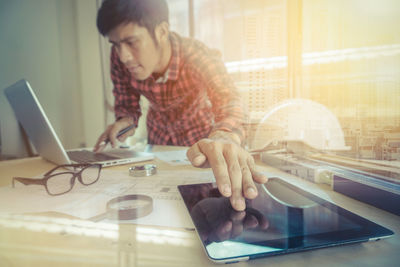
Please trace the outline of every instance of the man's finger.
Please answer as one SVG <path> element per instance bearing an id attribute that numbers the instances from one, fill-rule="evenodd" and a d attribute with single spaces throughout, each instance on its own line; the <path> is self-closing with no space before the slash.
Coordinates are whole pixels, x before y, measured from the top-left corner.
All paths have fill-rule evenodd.
<path id="1" fill-rule="evenodd" d="M 253 181 L 253 176 L 249 166 L 245 160 L 241 159 L 238 161 L 240 162 L 242 178 L 242 183 L 243 193 L 246 198 L 250 199 L 254 199 L 257 195 L 258 194 L 257 189 Z"/>
<path id="2" fill-rule="evenodd" d="M 94 152 L 101 152 L 101 150 L 104 149 L 100 147 L 100 142 L 103 142 L 100 140 L 98 140 L 94 146 L 93 151 Z"/>
<path id="3" fill-rule="evenodd" d="M 253 180 L 257 182 L 258 183 L 263 184 L 267 182 L 268 178 L 263 174 L 257 171 L 257 169 L 254 160 L 250 155 L 248 159 L 247 158 L 247 163 L 249 167 L 249 169 L 252 174 Z"/>
<path id="4" fill-rule="evenodd" d="M 186 154 L 189 160 L 192 164 L 193 166 L 198 167 L 202 166 L 207 160 L 206 156 L 201 152 L 199 147 L 199 143 L 195 143 L 192 147 L 189 148 Z"/>
<path id="5" fill-rule="evenodd" d="M 114 125 L 109 131 L 108 138 L 110 143 L 113 148 L 115 148 L 117 145 L 118 139 L 117 141 L 117 136 L 122 127 L 121 126 L 117 127 L 115 123 Z"/>
<path id="6" fill-rule="evenodd" d="M 232 189 L 231 203 L 233 208 L 236 210 L 241 211 L 245 209 L 245 200 L 243 196 L 242 189 L 242 174 L 240 166 L 238 159 L 238 153 L 234 145 L 225 145 L 224 155 L 226 162 L 231 183 Z"/>
<path id="7" fill-rule="evenodd" d="M 224 156 L 222 153 L 222 149 L 221 145 L 214 142 L 199 142 L 198 144 L 201 150 L 206 156 L 209 163 L 213 171 L 219 191 L 222 195 L 226 197 L 230 197 L 232 193 L 232 189 L 228 171 Z"/>
<path id="8" fill-rule="evenodd" d="M 106 133 L 106 132 L 102 134 L 98 139 L 94 147 L 93 151 L 97 153 L 102 151 L 105 147 Z"/>
<path id="9" fill-rule="evenodd" d="M 106 146 L 106 144 L 107 143 L 103 142 L 101 143 L 96 147 L 95 148 L 94 152 L 97 153 L 99 153 L 103 151 Z"/>

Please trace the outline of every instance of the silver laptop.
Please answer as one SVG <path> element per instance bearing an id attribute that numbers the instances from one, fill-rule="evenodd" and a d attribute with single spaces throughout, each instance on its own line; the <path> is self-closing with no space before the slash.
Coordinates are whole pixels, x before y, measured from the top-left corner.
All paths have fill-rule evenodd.
<path id="1" fill-rule="evenodd" d="M 24 129 L 39 155 L 43 158 L 57 164 L 86 163 L 99 163 L 105 166 L 110 166 L 154 159 L 154 155 L 151 153 L 134 151 L 129 149 L 113 149 L 105 151 L 101 153 L 95 153 L 87 149 L 77 149 L 66 151 L 62 145 L 35 94 L 29 84 L 26 80 L 21 80 L 3 90 L 18 120 Z"/>

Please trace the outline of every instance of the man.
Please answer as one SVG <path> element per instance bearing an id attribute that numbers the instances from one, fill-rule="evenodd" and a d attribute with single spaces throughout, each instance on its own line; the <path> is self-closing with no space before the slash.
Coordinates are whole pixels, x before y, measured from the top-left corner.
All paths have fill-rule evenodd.
<path id="1" fill-rule="evenodd" d="M 111 58 L 111 76 L 114 86 L 115 108 L 116 122 L 108 126 L 96 143 L 94 150 L 99 152 L 102 148 L 101 144 L 108 138 L 114 148 L 117 142 L 116 137 L 119 131 L 131 125 L 136 127 L 141 114 L 139 100 L 141 95 L 145 96 L 150 103 L 147 119 L 148 139 L 149 144 L 190 146 L 186 155 L 194 167 L 211 167 L 215 176 L 218 188 L 222 195 L 230 198 L 232 206 L 237 210 L 245 210 L 245 197 L 251 199 L 256 198 L 257 192 L 254 182 L 265 183 L 267 178 L 256 171 L 253 158 L 241 147 L 244 137 L 243 125 L 245 117 L 239 96 L 218 54 L 197 41 L 182 37 L 169 31 L 168 8 L 165 0 L 105 0 L 98 12 L 97 25 L 100 33 L 108 38 L 112 45 Z M 123 141 L 129 136 L 134 134 L 134 129 L 120 136 L 118 140 Z"/>

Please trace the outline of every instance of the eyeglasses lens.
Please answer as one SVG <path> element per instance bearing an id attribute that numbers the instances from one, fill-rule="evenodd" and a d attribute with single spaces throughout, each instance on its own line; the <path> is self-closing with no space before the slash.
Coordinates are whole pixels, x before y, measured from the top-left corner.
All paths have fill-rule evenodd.
<path id="1" fill-rule="evenodd" d="M 82 182 L 83 184 L 88 185 L 89 185 L 97 181 L 99 177 L 100 167 L 99 165 L 92 165 L 82 170 L 81 174 Z"/>
<path id="2" fill-rule="evenodd" d="M 61 194 L 67 192 L 72 189 L 73 183 L 73 179 L 74 175 L 71 173 L 60 173 L 50 177 L 47 181 L 47 188 L 50 194 L 57 195 L 57 194 Z"/>

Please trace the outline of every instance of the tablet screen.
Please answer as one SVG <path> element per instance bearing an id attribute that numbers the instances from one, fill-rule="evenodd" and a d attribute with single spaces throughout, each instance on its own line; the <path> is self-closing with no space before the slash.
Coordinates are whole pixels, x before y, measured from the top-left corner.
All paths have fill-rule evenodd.
<path id="1" fill-rule="evenodd" d="M 246 201 L 246 210 L 239 212 L 232 209 L 229 199 L 220 195 L 215 183 L 178 186 L 181 194 L 201 240 L 210 259 L 217 261 L 231 261 L 279 254 L 321 247 L 364 241 L 374 238 L 385 237 L 392 235 L 391 231 L 298 188 L 278 178 L 270 178 L 266 184 L 257 187 L 259 193 L 256 199 Z"/>

